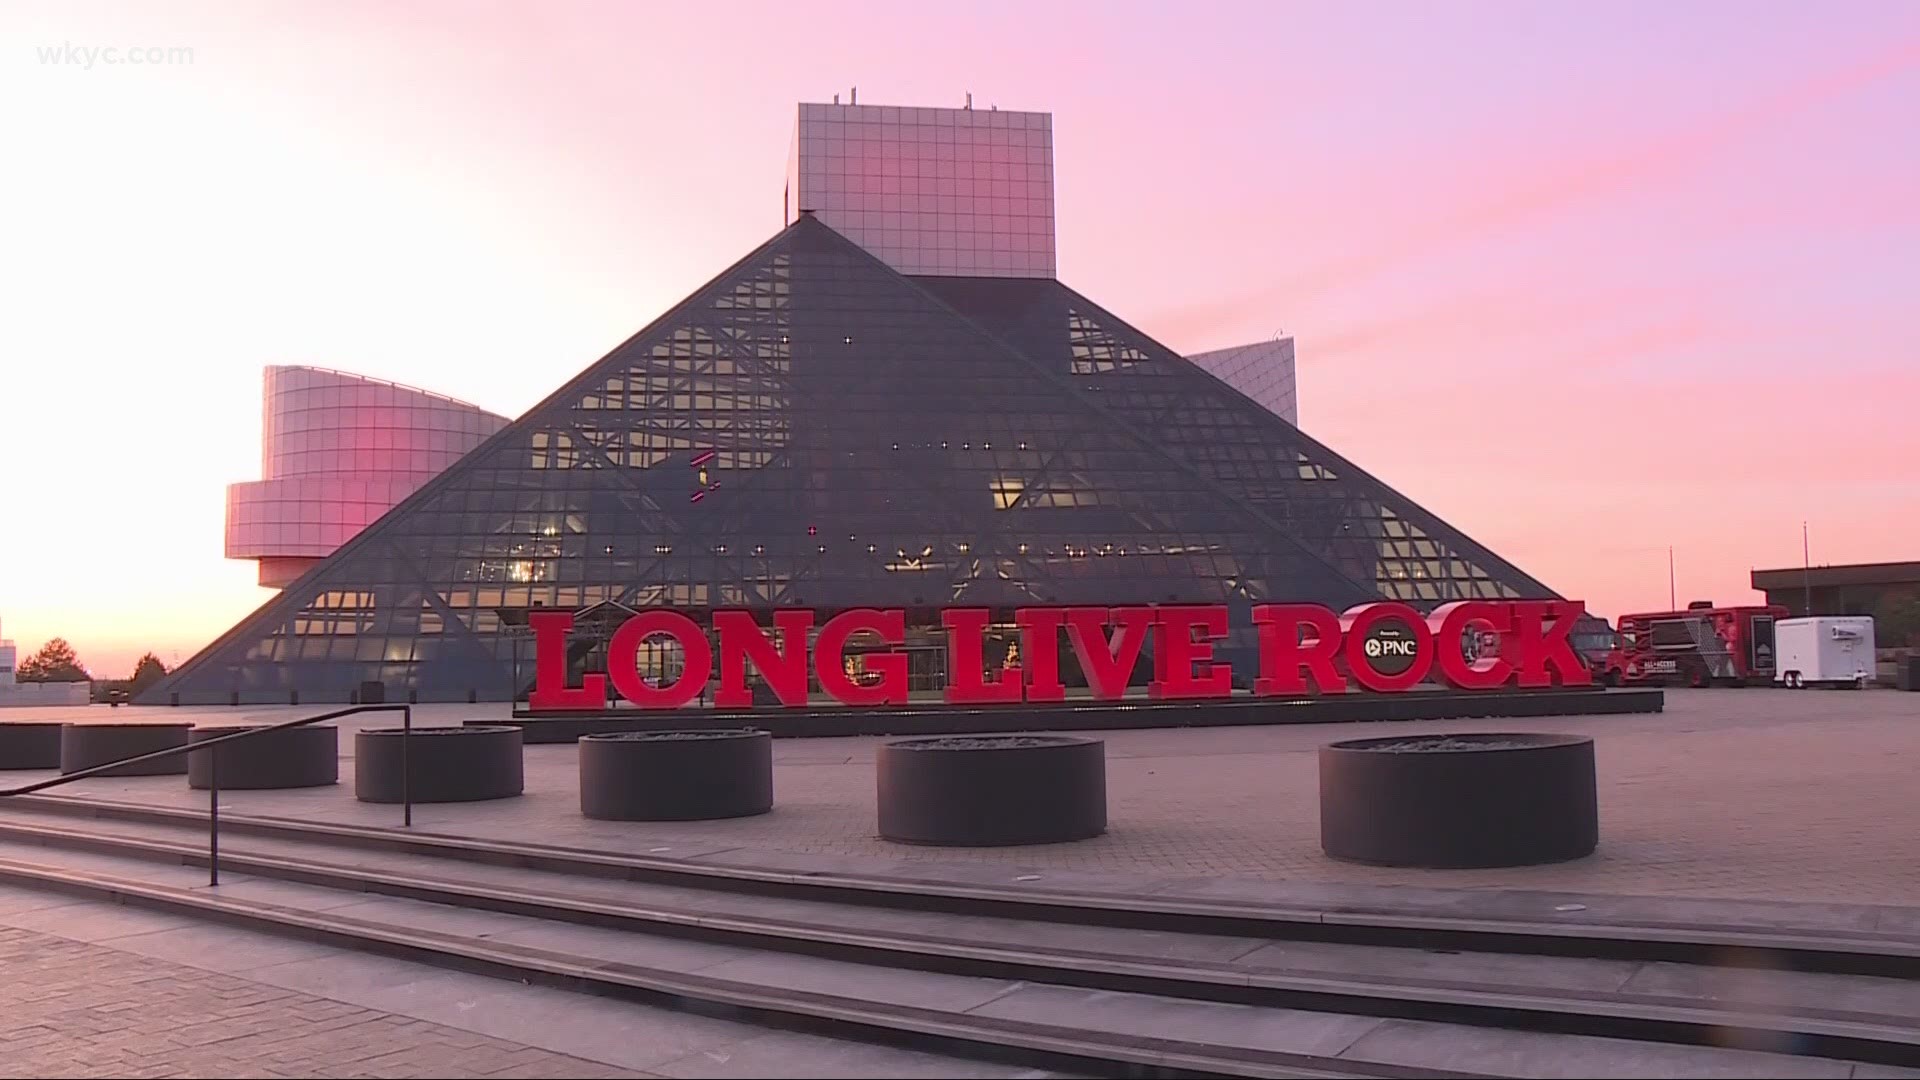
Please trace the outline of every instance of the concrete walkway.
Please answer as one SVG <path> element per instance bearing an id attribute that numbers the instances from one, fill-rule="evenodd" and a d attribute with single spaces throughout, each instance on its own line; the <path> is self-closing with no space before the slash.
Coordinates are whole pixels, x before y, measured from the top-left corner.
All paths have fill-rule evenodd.
<path id="1" fill-rule="evenodd" d="M 1014 849 L 928 849 L 891 844 L 874 836 L 873 739 L 780 740 L 776 745 L 776 810 L 763 817 L 714 822 L 645 825 L 586 821 L 578 813 L 575 749 L 566 745 L 527 748 L 527 794 L 517 800 L 420 808 L 417 825 L 433 831 L 681 857 L 715 852 L 764 865 L 785 861 L 876 871 L 929 863 L 976 866 L 995 876 L 1071 872 L 1149 883 L 1202 878 L 1338 885 L 1405 886 L 1898 904 L 1920 902 L 1920 785 L 1920 696 L 1889 691 L 1835 692 L 1748 689 L 1671 692 L 1665 714 L 1494 722 L 1527 730 L 1584 732 L 1596 737 L 1600 775 L 1602 846 L 1592 858 L 1557 866 L 1483 871 L 1406 871 L 1354 866 L 1328 860 L 1319 852 L 1316 747 L 1336 739 L 1393 732 L 1489 730 L 1487 721 L 1108 732 L 1110 833 L 1076 844 Z M 352 798 L 350 737 L 343 731 L 341 787 L 306 791 L 232 793 L 224 803 L 233 812 L 382 825 L 398 824 L 398 808 L 359 804 Z M 205 806 L 177 777 L 85 781 L 62 792 L 170 805 Z M 89 710 L 88 718 L 229 721 L 310 715 L 312 710 Z M 507 718 L 505 705 L 421 707 L 421 724 Z"/>

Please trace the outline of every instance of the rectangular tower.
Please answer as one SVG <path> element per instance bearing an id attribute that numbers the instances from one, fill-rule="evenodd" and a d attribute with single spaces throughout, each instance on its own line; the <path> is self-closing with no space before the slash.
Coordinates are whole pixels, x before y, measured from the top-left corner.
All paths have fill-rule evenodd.
<path id="1" fill-rule="evenodd" d="M 1051 114 L 1017 111 L 801 103 L 791 147 L 783 211 L 789 224 L 800 212 L 809 212 L 901 273 L 923 275 L 1053 278 L 1056 274 Z"/>

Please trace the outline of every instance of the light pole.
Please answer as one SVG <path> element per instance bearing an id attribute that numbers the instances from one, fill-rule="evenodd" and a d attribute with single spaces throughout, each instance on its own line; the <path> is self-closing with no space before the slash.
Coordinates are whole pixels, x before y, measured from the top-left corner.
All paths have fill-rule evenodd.
<path id="1" fill-rule="evenodd" d="M 1668 549 L 1669 559 L 1669 579 L 1670 601 L 1669 610 L 1677 610 L 1677 593 L 1675 581 L 1674 558 L 1674 548 L 1670 544 Z"/>
<path id="2" fill-rule="evenodd" d="M 1810 547 L 1808 527 L 1808 523 L 1803 519 L 1803 604 L 1804 608 L 1803 616 L 1812 617 L 1810 563 Z"/>

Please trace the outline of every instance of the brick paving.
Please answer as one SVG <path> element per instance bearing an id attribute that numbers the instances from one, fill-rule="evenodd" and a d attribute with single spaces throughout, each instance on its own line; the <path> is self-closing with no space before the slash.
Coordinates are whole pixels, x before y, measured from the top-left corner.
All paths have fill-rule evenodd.
<path id="1" fill-rule="evenodd" d="M 873 739 L 780 740 L 776 745 L 776 810 L 759 818 L 647 825 L 586 821 L 578 812 L 575 751 L 566 745 L 527 748 L 527 796 L 490 803 L 421 807 L 415 821 L 434 831 L 683 856 L 734 848 L 725 858 L 751 862 L 755 851 L 880 868 L 928 860 L 1121 874 L 1139 879 L 1216 876 L 1311 882 L 1537 889 L 1657 895 L 1907 904 L 1920 902 L 1920 783 L 1920 694 L 1754 689 L 1669 692 L 1667 712 L 1657 715 L 1358 725 L 1302 725 L 1106 733 L 1111 830 L 1105 837 L 1074 844 L 1010 849 L 919 848 L 890 844 L 874 835 Z M 1602 838 L 1595 857 L 1559 866 L 1477 871 L 1412 871 L 1350 866 L 1319 853 L 1316 748 L 1327 741 L 1378 734 L 1491 730 L 1580 731 L 1597 739 Z M 333 790 L 234 793 L 233 811 L 384 825 L 397 824 L 398 809 L 360 804 L 352 799 L 350 748 L 343 731 L 342 786 Z M 88 782 L 68 791 L 193 806 L 204 803 L 175 778 Z M 422 707 L 418 723 L 506 717 L 505 705 Z M 203 710 L 125 710 L 163 719 L 202 719 Z M 301 710 L 240 710 L 241 715 L 290 716 Z M 214 710 L 206 716 L 233 721 L 235 712 Z"/>
<path id="2" fill-rule="evenodd" d="M 9 1077 L 442 1077 L 451 1075 L 539 1078 L 627 1077 L 648 1075 L 424 1021 L 39 932 L 0 927 L 0 1058 Z"/>

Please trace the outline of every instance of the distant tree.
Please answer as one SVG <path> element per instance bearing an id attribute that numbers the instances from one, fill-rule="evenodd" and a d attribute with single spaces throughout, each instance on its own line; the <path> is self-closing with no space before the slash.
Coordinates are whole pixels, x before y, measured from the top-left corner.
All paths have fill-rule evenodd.
<path id="1" fill-rule="evenodd" d="M 90 675 L 80 663 L 71 645 L 62 638 L 55 637 L 46 642 L 38 652 L 19 664 L 16 677 L 19 682 L 77 682 L 90 680 Z"/>
<path id="2" fill-rule="evenodd" d="M 167 673 L 167 669 L 163 662 L 149 651 L 137 661 L 127 689 L 131 693 L 137 693 L 163 678 Z"/>
<path id="3" fill-rule="evenodd" d="M 1875 613 L 1875 636 L 1877 644 L 1884 648 L 1908 647 L 1920 639 L 1920 596 L 1890 597 L 1881 603 Z"/>

